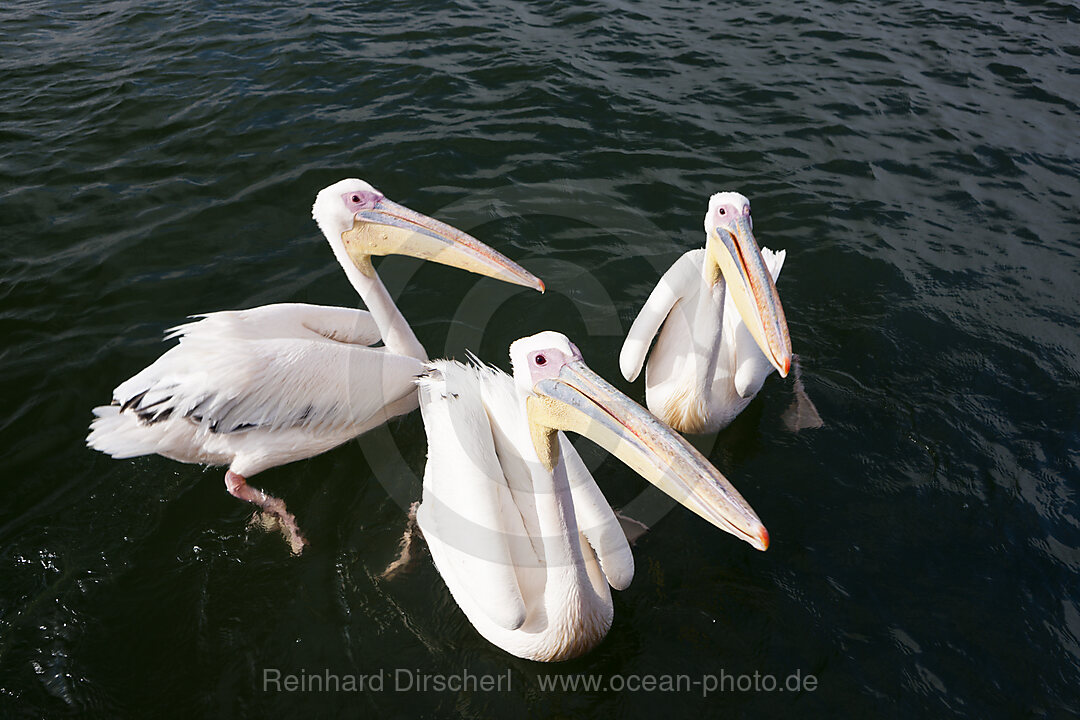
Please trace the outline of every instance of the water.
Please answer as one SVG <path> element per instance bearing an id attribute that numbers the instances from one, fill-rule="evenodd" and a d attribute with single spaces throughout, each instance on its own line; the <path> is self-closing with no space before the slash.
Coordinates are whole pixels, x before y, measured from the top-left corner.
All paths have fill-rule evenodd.
<path id="1" fill-rule="evenodd" d="M 0 716 L 294 716 L 304 712 L 428 716 L 714 715 L 1060 717 L 1080 713 L 1080 564 L 1078 336 L 1078 8 L 1056 2 L 821 2 L 471 3 L 434 11 L 423 4 L 237 3 L 23 2 L 0 11 L 0 297 L 3 478 L 0 493 Z M 709 455 L 758 510 L 774 540 L 762 554 L 676 509 L 636 545 L 637 578 L 615 597 L 615 624 L 604 644 L 582 659 L 550 667 L 513 659 L 480 639 L 457 610 L 426 556 L 401 579 L 381 580 L 404 526 L 403 504 L 418 497 L 425 442 L 417 415 L 322 457 L 263 473 L 257 483 L 288 501 L 312 543 L 301 558 L 290 558 L 280 537 L 248 526 L 250 510 L 224 493 L 222 472 L 151 458 L 117 462 L 82 447 L 91 407 L 162 351 L 161 333 L 191 313 L 284 301 L 357 304 L 308 214 L 316 190 L 347 175 L 366 178 L 396 200 L 467 229 L 544 277 L 550 291 L 543 298 L 395 257 L 379 267 L 430 354 L 463 357 L 466 346 L 502 366 L 511 339 L 549 327 L 571 335 L 596 371 L 616 381 L 619 340 L 660 273 L 680 252 L 699 245 L 707 195 L 730 187 L 751 197 L 759 241 L 789 253 L 779 285 L 808 391 L 826 422 L 824 429 L 792 435 L 781 421 L 792 387 L 775 376 Z M 393 692 L 264 692 L 266 668 L 323 673 L 511 673 L 509 692 Z M 800 692 L 543 692 L 540 677 L 724 674 L 814 675 L 817 689 Z M 596 473 L 613 504 L 629 503 L 645 485 L 614 461 Z"/>

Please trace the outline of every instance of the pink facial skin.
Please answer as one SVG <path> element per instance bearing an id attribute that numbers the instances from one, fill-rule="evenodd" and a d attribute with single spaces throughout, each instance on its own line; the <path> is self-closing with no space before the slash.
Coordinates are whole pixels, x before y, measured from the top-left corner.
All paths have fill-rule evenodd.
<path id="1" fill-rule="evenodd" d="M 375 205 L 385 197 L 382 194 L 373 190 L 362 190 L 343 194 L 342 199 L 348 209 L 354 213 L 374 209 Z"/>
<path id="2" fill-rule="evenodd" d="M 545 379 L 554 379 L 558 377 L 563 366 L 572 361 L 579 361 L 583 358 L 577 347 L 571 343 L 570 347 L 572 352 L 569 356 L 559 349 L 553 348 L 535 351 L 529 354 L 528 361 L 531 380 L 534 385 Z"/>
<path id="3" fill-rule="evenodd" d="M 731 203 L 727 203 L 718 206 L 715 210 L 716 220 L 719 225 L 726 225 L 728 221 L 737 217 L 741 214 L 742 216 L 746 217 L 752 229 L 752 221 L 749 204 L 745 204 L 740 208 Z"/>

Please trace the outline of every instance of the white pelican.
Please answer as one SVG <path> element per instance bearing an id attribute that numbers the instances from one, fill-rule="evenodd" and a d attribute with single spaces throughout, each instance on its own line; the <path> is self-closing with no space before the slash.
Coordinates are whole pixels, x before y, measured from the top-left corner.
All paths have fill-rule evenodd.
<path id="1" fill-rule="evenodd" d="M 760 249 L 753 234 L 749 200 L 737 192 L 722 192 L 711 196 L 705 220 L 706 246 L 683 254 L 662 277 L 632 325 L 620 352 L 620 370 L 630 383 L 637 378 L 653 338 L 660 332 L 646 366 L 646 404 L 653 413 L 676 429 L 686 433 L 709 433 L 725 427 L 750 403 L 774 368 L 786 378 L 793 359 L 786 318 L 774 283 L 787 253 Z"/>
<path id="2" fill-rule="evenodd" d="M 246 310 L 213 313 L 169 331 L 167 338 L 179 337 L 181 341 L 144 370 L 115 388 L 112 405 L 95 408 L 87 445 L 120 459 L 154 453 L 183 462 L 229 466 L 224 480 L 233 496 L 252 502 L 279 521 L 295 553 L 305 542 L 284 502 L 246 484 L 246 479 L 266 469 L 319 454 L 417 407 L 416 378 L 428 356 L 372 267 L 372 255 L 402 254 L 423 258 L 543 291 L 544 283 L 509 259 L 465 233 L 394 203 L 363 180 L 345 179 L 320 191 L 311 213 L 368 311 L 303 304 L 276 304 Z"/>
<path id="3" fill-rule="evenodd" d="M 515 341 L 510 348 L 513 378 L 494 368 L 443 360 L 429 364 L 427 373 L 419 379 L 421 409 L 429 444 L 422 499 L 415 516 L 438 570 L 458 605 L 483 637 L 515 656 L 551 662 L 579 656 L 600 642 L 612 623 L 613 609 L 609 586 L 623 590 L 633 578 L 634 566 L 630 548 L 617 519 L 580 458 L 561 430 L 583 434 L 607 449 L 655 485 L 710 522 L 764 551 L 769 543 L 768 533 L 754 512 L 724 477 L 687 441 L 590 370 L 576 347 L 563 335 L 550 331 Z"/>

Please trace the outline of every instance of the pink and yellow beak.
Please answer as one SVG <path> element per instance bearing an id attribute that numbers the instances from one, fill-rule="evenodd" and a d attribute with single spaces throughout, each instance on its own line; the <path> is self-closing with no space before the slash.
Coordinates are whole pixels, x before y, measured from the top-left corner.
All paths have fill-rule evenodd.
<path id="1" fill-rule="evenodd" d="M 356 212 L 353 227 L 341 235 L 346 249 L 356 265 L 366 274 L 371 272 L 371 257 L 395 254 L 406 255 L 436 262 L 544 292 L 545 287 L 542 281 L 516 263 L 472 236 L 436 219 L 424 215 L 383 197 L 370 208 Z"/>
<path id="2" fill-rule="evenodd" d="M 555 377 L 539 380 L 527 400 L 527 411 L 535 449 L 541 462 L 551 471 L 558 462 L 558 430 L 576 432 L 599 444 L 665 493 L 715 526 L 743 540 L 759 550 L 767 550 L 769 543 L 769 534 L 755 512 L 725 477 L 683 437 L 599 376 L 578 357 L 566 363 Z"/>
<path id="3" fill-rule="evenodd" d="M 748 216 L 739 216 L 715 227 L 707 239 L 706 248 L 709 255 L 717 264 L 727 283 L 728 290 L 743 321 L 763 353 L 782 376 L 786 377 L 790 369 L 792 350 L 786 318 L 773 278 L 765 264 L 762 254 L 751 229 Z"/>

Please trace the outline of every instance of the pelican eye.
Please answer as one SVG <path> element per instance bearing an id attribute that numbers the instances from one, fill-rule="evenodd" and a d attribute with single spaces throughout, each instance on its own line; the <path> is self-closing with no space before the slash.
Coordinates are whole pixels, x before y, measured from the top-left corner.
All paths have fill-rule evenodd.
<path id="1" fill-rule="evenodd" d="M 547 358 L 542 354 L 537 354 L 534 359 L 535 363 L 539 366 L 543 366 L 547 364 Z"/>
<path id="2" fill-rule="evenodd" d="M 352 202 L 357 203 L 361 202 L 361 198 L 357 195 L 352 195 L 351 199 Z"/>
<path id="3" fill-rule="evenodd" d="M 720 208 L 718 212 L 719 212 L 720 215 L 725 215 L 726 213 L 726 209 L 724 208 Z"/>

